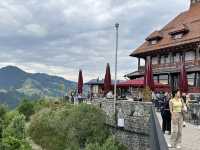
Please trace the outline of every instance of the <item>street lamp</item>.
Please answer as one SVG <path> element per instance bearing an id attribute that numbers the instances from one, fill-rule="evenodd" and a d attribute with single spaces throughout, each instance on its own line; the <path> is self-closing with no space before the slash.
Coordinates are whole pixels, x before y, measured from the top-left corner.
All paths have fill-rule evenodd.
<path id="1" fill-rule="evenodd" d="M 116 32 L 116 44 L 115 59 L 115 76 L 114 91 L 114 113 L 116 116 L 116 108 L 117 94 L 117 62 L 118 58 L 117 60 L 118 50 L 118 35 L 119 27 L 119 23 L 117 23 L 115 24 Z"/>

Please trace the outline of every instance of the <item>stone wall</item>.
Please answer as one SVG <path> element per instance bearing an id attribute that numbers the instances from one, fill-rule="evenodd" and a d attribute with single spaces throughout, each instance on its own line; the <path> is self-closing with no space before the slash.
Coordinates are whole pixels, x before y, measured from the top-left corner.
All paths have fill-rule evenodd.
<path id="1" fill-rule="evenodd" d="M 149 126 L 150 122 L 149 121 L 151 113 L 152 104 L 151 103 L 147 103 L 128 101 L 117 101 L 116 106 L 116 112 L 118 113 L 120 108 L 122 110 L 123 116 L 125 120 L 124 125 L 125 125 L 123 129 L 120 129 L 116 128 L 116 122 L 114 112 L 114 104 L 113 100 L 101 99 L 97 100 L 93 104 L 99 107 L 103 110 L 104 110 L 107 115 L 106 124 L 108 124 L 116 138 L 123 144 L 127 146 L 130 150 L 146 150 L 150 149 L 149 146 L 149 132 Z"/>

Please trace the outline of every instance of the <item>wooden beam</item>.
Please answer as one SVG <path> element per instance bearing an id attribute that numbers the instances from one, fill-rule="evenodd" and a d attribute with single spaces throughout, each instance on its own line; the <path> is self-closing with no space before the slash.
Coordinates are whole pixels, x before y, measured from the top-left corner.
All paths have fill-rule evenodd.
<path id="1" fill-rule="evenodd" d="M 157 64 L 160 64 L 160 54 L 158 54 L 157 57 Z"/>
<path id="2" fill-rule="evenodd" d="M 195 53 L 196 59 L 197 60 L 199 60 L 199 57 L 200 53 L 199 55 L 200 51 L 200 45 L 198 45 L 196 49 L 196 55 Z"/>
<path id="3" fill-rule="evenodd" d="M 140 58 L 138 58 L 138 71 L 140 68 Z"/>
<path id="4" fill-rule="evenodd" d="M 173 53 L 171 51 L 169 54 L 170 60 L 170 64 L 174 63 L 173 62 Z"/>

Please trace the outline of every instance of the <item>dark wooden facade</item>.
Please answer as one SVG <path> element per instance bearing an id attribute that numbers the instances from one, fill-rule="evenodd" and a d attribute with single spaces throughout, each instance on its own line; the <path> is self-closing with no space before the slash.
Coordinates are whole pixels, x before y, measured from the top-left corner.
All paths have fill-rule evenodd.
<path id="1" fill-rule="evenodd" d="M 192 1 L 190 9 L 187 11 L 182 13 L 163 28 L 162 30 L 153 32 L 140 47 L 133 52 L 131 56 L 138 58 L 138 70 L 125 76 L 131 79 L 141 78 L 144 74 L 144 66 L 141 65 L 141 59 L 146 60 L 150 60 L 153 66 L 154 80 L 160 83 L 166 84 L 170 85 L 172 91 L 179 88 L 180 61 L 183 60 L 185 64 L 188 75 L 189 93 L 200 93 L 200 1 Z"/>

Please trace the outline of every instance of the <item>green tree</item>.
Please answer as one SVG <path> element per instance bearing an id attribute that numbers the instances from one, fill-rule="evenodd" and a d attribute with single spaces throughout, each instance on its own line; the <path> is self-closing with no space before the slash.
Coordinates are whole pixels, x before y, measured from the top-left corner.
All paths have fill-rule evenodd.
<path id="1" fill-rule="evenodd" d="M 105 141 L 106 142 L 101 145 L 98 143 L 92 143 L 87 145 L 85 149 L 86 150 L 127 150 L 127 148 L 118 142 L 112 137 L 110 137 Z"/>
<path id="2" fill-rule="evenodd" d="M 0 105 L 0 143 L 1 143 L 2 139 L 3 130 L 3 126 L 6 113 L 7 113 L 8 109 L 5 105 Z M 1 145 L 1 144 L 0 144 L 0 145 Z"/>
<path id="3" fill-rule="evenodd" d="M 25 100 L 27 99 L 23 100 L 20 104 L 17 109 L 19 112 L 19 113 L 23 114 L 26 118 L 26 122 L 27 121 L 31 118 L 29 117 L 34 114 L 35 110 L 34 111 L 34 106 L 33 102 L 32 102 L 29 100 Z"/>
<path id="4" fill-rule="evenodd" d="M 26 142 L 25 129 L 25 116 L 23 115 L 18 114 L 17 116 L 16 114 L 8 126 L 3 130 L 2 147 L 3 150 L 31 150 L 31 149 L 30 145 Z"/>
<path id="5" fill-rule="evenodd" d="M 8 108 L 4 105 L 0 104 L 0 119 L 4 119 L 5 114 L 8 112 Z"/>
<path id="6" fill-rule="evenodd" d="M 42 147 L 42 148 L 50 150 L 63 150 L 67 149 L 72 150 L 78 150 L 84 147 L 88 143 L 94 142 L 95 143 L 103 143 L 106 138 L 108 137 L 109 133 L 104 124 L 105 120 L 105 116 L 102 111 L 92 106 L 86 105 L 82 105 L 76 106 L 67 104 L 69 105 L 61 106 L 54 108 L 46 108 L 37 113 L 32 117 L 29 129 L 29 133 L 34 142 Z"/>

